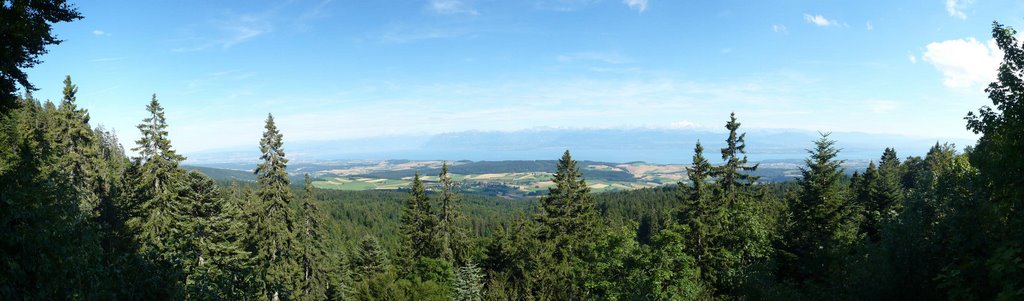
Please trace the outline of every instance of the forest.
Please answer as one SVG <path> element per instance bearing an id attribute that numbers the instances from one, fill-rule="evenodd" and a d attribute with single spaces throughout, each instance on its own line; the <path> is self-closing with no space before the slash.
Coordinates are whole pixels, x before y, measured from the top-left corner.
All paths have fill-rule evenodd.
<path id="1" fill-rule="evenodd" d="M 569 149 L 558 159 L 551 189 L 536 199 L 514 200 L 460 193 L 446 165 L 436 172 L 440 186 L 427 190 L 417 173 L 405 191 L 340 191 L 315 189 L 308 175 L 289 175 L 285 139 L 268 113 L 261 140 L 252 143 L 261 153 L 252 181 L 217 182 L 202 173 L 181 168 L 184 157 L 175 150 L 166 128 L 174 116 L 166 116 L 157 95 L 138 106 L 148 114 L 137 126 L 141 139 L 125 144 L 106 128 L 94 127 L 88 111 L 77 106 L 77 86 L 66 76 L 62 100 L 37 100 L 22 69 L 37 64 L 47 45 L 60 43 L 50 33 L 51 23 L 74 21 L 82 16 L 63 1 L 45 2 L 3 1 L 4 42 L 18 47 L 4 47 L 0 98 L 0 299 L 6 300 L 908 300 L 1024 300 L 1024 85 L 1024 48 L 1013 29 L 993 22 L 992 35 L 1005 54 L 996 80 L 986 89 L 992 104 L 965 115 L 966 128 L 980 136 L 976 144 L 962 147 L 937 142 L 925 156 L 902 157 L 889 147 L 864 171 L 847 177 L 837 158 L 841 151 L 827 133 L 809 144 L 801 178 L 790 182 L 762 183 L 753 174 L 759 167 L 747 161 L 745 137 L 735 113 L 726 122 L 725 148 L 707 151 L 695 140 L 687 181 L 672 186 L 593 194 Z M 720 156 L 723 164 L 710 164 L 709 156 Z"/>

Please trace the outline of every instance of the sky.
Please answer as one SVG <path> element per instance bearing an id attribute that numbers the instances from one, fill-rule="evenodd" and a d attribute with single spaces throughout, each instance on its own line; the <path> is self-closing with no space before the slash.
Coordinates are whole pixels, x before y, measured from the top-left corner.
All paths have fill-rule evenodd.
<path id="1" fill-rule="evenodd" d="M 164 107 L 174 148 L 186 153 L 258 144 L 266 115 L 272 112 L 287 142 L 470 131 L 510 131 L 544 128 L 681 128 L 720 129 L 733 111 L 746 128 L 846 131 L 943 138 L 974 138 L 963 126 L 966 113 L 988 103 L 983 88 L 993 80 L 1002 55 L 990 38 L 993 20 L 1024 30 L 1024 1 L 949 0 L 875 1 L 486 0 L 297 1 L 92 1 L 75 3 L 86 19 L 54 26 L 62 44 L 50 47 L 41 64 L 28 72 L 37 98 L 59 100 L 63 77 L 69 74 L 79 87 L 78 104 L 90 111 L 93 122 L 115 130 L 128 149 L 139 135 L 135 125 L 148 115 L 144 108 L 154 93 Z"/>

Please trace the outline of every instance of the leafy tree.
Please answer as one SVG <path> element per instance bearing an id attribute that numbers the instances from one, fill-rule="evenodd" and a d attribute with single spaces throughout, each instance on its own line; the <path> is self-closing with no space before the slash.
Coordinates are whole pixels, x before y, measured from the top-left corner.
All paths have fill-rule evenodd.
<path id="1" fill-rule="evenodd" d="M 255 211 L 256 218 L 251 238 L 254 245 L 255 272 L 258 278 L 257 282 L 261 287 L 261 293 L 264 298 L 276 300 L 281 299 L 290 299 L 297 280 L 302 279 L 302 272 L 294 252 L 297 246 L 295 236 L 296 220 L 290 204 L 294 197 L 289 187 L 290 183 L 286 169 L 287 161 L 283 148 L 282 135 L 275 125 L 272 115 L 268 114 L 266 121 L 265 130 L 260 142 L 261 160 L 255 171 L 258 187 Z"/>
<path id="2" fill-rule="evenodd" d="M 28 80 L 28 75 L 22 70 L 31 68 L 41 62 L 38 57 L 47 52 L 46 46 L 59 44 L 63 41 L 52 34 L 52 25 L 56 23 L 73 21 L 83 18 L 76 8 L 63 0 L 34 1 L 24 0 L 3 1 L 0 10 L 0 34 L 3 38 L 3 49 L 0 53 L 0 114 L 6 113 L 16 105 L 18 84 L 30 91 L 36 89 Z"/>
<path id="3" fill-rule="evenodd" d="M 1009 299 L 1024 299 L 1024 266 L 1020 262 L 1024 255 L 1024 218 L 1019 212 L 1024 206 L 1024 151 L 1024 97 L 1024 47 L 1016 38 L 1017 31 L 994 21 L 992 35 L 1004 55 L 998 70 L 997 80 L 985 89 L 994 107 L 984 106 L 976 112 L 970 112 L 966 117 L 968 129 L 981 136 L 971 156 L 971 165 L 976 166 L 982 181 L 990 188 L 985 197 L 1002 215 L 996 220 L 1000 227 L 1000 243 L 995 245 L 996 250 L 987 263 L 992 273 L 994 286 L 999 288 L 998 298 Z"/>

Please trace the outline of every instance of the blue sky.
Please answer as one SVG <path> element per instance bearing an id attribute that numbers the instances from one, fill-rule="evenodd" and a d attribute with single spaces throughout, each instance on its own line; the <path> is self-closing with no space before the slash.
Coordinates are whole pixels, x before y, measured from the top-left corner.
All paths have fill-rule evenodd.
<path id="1" fill-rule="evenodd" d="M 96 1 L 76 3 L 86 19 L 56 26 L 56 33 L 66 41 L 41 58 L 46 61 L 29 72 L 39 98 L 59 100 L 62 76 L 69 73 L 79 86 L 79 104 L 89 109 L 94 123 L 115 129 L 129 148 L 138 134 L 134 127 L 145 115 L 144 107 L 154 92 L 165 106 L 173 144 L 184 153 L 257 144 L 267 112 L 275 114 L 287 142 L 474 130 L 505 131 L 540 128 L 721 128 L 730 111 L 736 111 L 745 128 L 780 128 L 898 134 L 920 137 L 972 138 L 964 128 L 963 115 L 988 103 L 982 90 L 993 77 L 1001 55 L 989 40 L 993 20 L 1024 30 L 1024 2 L 975 0 L 879 1 L 786 1 L 530 0 L 510 1 L 466 0 L 336 1 Z"/>

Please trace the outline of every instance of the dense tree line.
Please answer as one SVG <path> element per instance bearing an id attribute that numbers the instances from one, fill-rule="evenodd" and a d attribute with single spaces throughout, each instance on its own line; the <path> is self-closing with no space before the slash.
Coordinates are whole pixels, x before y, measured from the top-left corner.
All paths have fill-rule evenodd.
<path id="1" fill-rule="evenodd" d="M 270 114 L 266 117 L 254 182 L 223 185 L 198 172 L 185 170 L 167 134 L 168 118 L 155 94 L 145 107 L 147 115 L 137 127 L 141 135 L 129 157 L 114 133 L 92 125 L 88 111 L 77 106 L 77 86 L 67 76 L 59 102 L 35 100 L 20 68 L 31 66 L 45 45 L 58 42 L 49 35 L 49 23 L 80 17 L 62 2 L 13 2 L 0 8 L 4 20 L 22 18 L 45 26 L 26 35 L 42 35 L 41 40 L 26 38 L 21 52 L 3 55 L 21 59 L 3 70 L 5 84 L 17 83 L 27 88 L 0 109 L 0 300 L 88 299 L 93 300 L 562 300 L 769 299 L 773 300 L 872 299 L 1024 299 L 1024 157 L 1024 49 L 1011 29 L 994 23 L 993 36 L 1005 54 L 997 81 L 986 88 L 993 105 L 967 115 L 967 128 L 981 136 L 977 145 L 961 150 L 938 142 L 925 156 L 900 159 L 895 149 L 887 149 L 863 172 L 846 177 L 834 142 L 826 133 L 810 147 L 800 179 L 792 183 L 757 183 L 756 165 L 747 164 L 745 138 L 735 114 L 729 117 L 721 165 L 711 165 L 699 140 L 687 171 L 688 180 L 671 187 L 594 195 L 569 150 L 559 158 L 549 191 L 537 199 L 511 200 L 462 195 L 444 163 L 438 173 L 439 187 L 428 191 L 416 173 L 407 192 L 335 192 L 315 189 L 308 174 L 302 183 L 292 183 L 283 137 Z"/>

